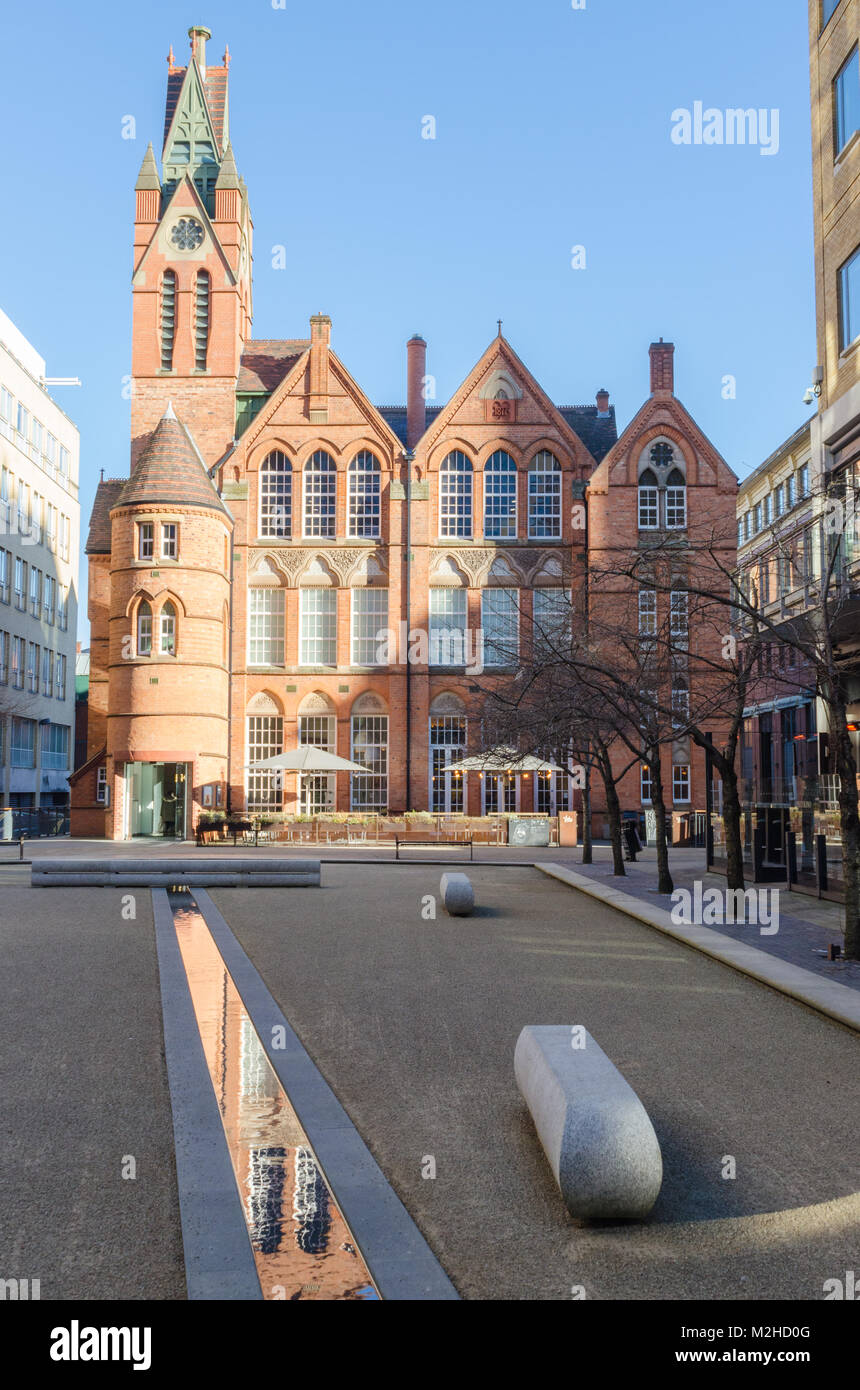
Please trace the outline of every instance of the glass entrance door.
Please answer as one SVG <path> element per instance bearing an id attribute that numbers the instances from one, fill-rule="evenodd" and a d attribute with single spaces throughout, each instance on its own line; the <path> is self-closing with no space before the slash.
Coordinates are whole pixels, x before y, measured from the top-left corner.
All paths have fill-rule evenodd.
<path id="1" fill-rule="evenodd" d="M 126 779 L 128 802 L 128 817 L 126 833 L 128 838 L 143 837 L 185 838 L 187 763 L 132 763 L 126 765 Z"/>

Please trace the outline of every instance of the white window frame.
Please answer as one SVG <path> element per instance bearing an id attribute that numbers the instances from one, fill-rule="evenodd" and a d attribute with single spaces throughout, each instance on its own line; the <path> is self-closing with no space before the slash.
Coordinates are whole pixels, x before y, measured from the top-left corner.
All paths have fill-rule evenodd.
<path id="1" fill-rule="evenodd" d="M 518 589 L 489 587 L 482 591 L 481 600 L 482 656 L 484 667 L 508 667 L 516 664 L 519 657 L 519 625 L 520 597 Z"/>
<path id="2" fill-rule="evenodd" d="M 389 742 L 390 735 L 388 714 L 375 713 L 353 714 L 350 719 L 351 759 L 363 765 L 367 760 L 368 751 L 372 749 L 373 759 L 366 774 L 350 774 L 350 809 L 354 811 L 384 813 L 388 807 Z"/>
<path id="3" fill-rule="evenodd" d="M 138 522 L 138 559 L 145 561 L 154 561 L 155 555 L 155 528 L 153 522 Z"/>
<path id="4" fill-rule="evenodd" d="M 530 462 L 528 473 L 528 535 L 530 539 L 562 539 L 562 470 L 558 459 L 548 450 L 540 450 Z"/>
<path id="5" fill-rule="evenodd" d="M 379 461 L 370 450 L 361 450 L 350 462 L 347 472 L 347 534 L 349 538 L 368 539 L 378 538 L 381 533 L 381 469 Z"/>
<path id="6" fill-rule="evenodd" d="M 678 484 L 666 487 L 665 494 L 666 529 L 677 529 L 681 530 L 687 528 L 687 492 L 686 485 Z"/>
<path id="7" fill-rule="evenodd" d="M 332 667 L 337 666 L 337 589 L 306 586 L 299 589 L 299 666 Z"/>
<path id="8" fill-rule="evenodd" d="M 484 466 L 484 538 L 500 540 L 516 539 L 518 532 L 518 472 L 515 460 L 505 450 L 496 450 L 487 460 Z"/>
<path id="9" fill-rule="evenodd" d="M 284 641 L 285 633 L 285 589 L 273 586 L 251 586 L 248 591 L 248 665 L 258 667 L 284 666 L 285 661 Z"/>
<path id="10" fill-rule="evenodd" d="M 282 715 L 248 715 L 246 719 L 245 737 L 246 743 L 246 807 L 248 811 L 277 811 L 281 809 L 283 800 L 282 775 L 278 770 L 252 770 L 252 764 L 282 753 L 284 744 Z"/>
<path id="11" fill-rule="evenodd" d="M 659 530 L 659 488 L 651 485 L 640 486 L 638 488 L 638 530 Z"/>
<path id="12" fill-rule="evenodd" d="M 653 589 L 643 589 L 638 590 L 638 630 L 640 636 L 649 637 L 657 637 L 657 591 Z"/>
<path id="13" fill-rule="evenodd" d="M 690 780 L 690 766 L 686 764 L 675 764 L 672 770 L 672 776 L 673 804 L 690 804 L 691 797 Z"/>
<path id="14" fill-rule="evenodd" d="M 350 644 L 350 665 L 366 667 L 386 664 L 379 633 L 387 631 L 389 598 L 388 589 L 368 587 L 351 589 Z"/>
<path id="15" fill-rule="evenodd" d="M 282 450 L 275 449 L 270 451 L 261 464 L 258 477 L 258 536 L 277 539 L 290 538 L 292 530 L 292 469 L 290 459 Z"/>
<path id="16" fill-rule="evenodd" d="M 474 472 L 472 462 L 462 450 L 454 450 L 448 453 L 440 466 L 438 478 L 439 494 L 439 537 L 450 539 L 470 539 L 473 535 L 473 516 Z"/>
<path id="17" fill-rule="evenodd" d="M 333 458 L 324 450 L 316 450 L 305 463 L 303 470 L 303 534 L 305 538 L 335 539 L 336 535 L 337 471 Z"/>
<path id="18" fill-rule="evenodd" d="M 429 620 L 428 634 L 429 640 L 428 664 L 432 666 L 451 667 L 464 667 L 467 663 L 468 595 L 467 589 L 456 586 L 430 587 L 428 608 Z"/>
<path id="19" fill-rule="evenodd" d="M 177 523 L 161 523 L 161 540 L 160 559 L 165 560 L 178 560 L 179 527 Z"/>

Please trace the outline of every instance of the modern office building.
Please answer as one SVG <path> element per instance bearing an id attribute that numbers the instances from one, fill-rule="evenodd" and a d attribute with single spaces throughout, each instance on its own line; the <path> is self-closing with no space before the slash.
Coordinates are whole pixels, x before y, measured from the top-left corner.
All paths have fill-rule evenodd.
<path id="1" fill-rule="evenodd" d="M 13 810 L 65 812 L 68 807 L 74 721 L 79 535 L 79 437 L 77 428 L 47 391 L 45 361 L 4 313 L 0 312 L 0 807 Z M 11 819 L 2 821 L 8 833 Z"/>

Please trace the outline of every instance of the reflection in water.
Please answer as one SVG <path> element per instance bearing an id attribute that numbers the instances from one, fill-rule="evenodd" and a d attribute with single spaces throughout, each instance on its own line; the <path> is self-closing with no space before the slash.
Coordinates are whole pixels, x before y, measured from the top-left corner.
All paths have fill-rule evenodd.
<path id="1" fill-rule="evenodd" d="M 327 1185 L 299 1121 L 273 1069 L 204 920 L 189 893 L 170 893 L 176 931 L 207 1063 L 219 1105 L 264 1299 L 378 1299 L 378 1295 L 363 1259 Z"/>

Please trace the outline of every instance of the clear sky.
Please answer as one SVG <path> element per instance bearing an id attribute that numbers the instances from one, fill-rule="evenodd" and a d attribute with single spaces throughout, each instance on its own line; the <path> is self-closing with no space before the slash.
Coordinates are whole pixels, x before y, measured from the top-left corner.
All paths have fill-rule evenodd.
<path id="1" fill-rule="evenodd" d="M 56 398 L 81 428 L 83 532 L 98 475 L 124 476 L 128 471 L 129 409 L 121 381 L 130 368 L 130 283 L 134 181 L 150 138 L 160 162 L 168 46 L 185 64 L 190 23 L 209 26 L 211 61 L 231 47 L 230 126 L 238 167 L 247 182 L 255 225 L 255 337 L 304 337 L 313 311 L 332 315 L 334 348 L 372 400 L 384 405 L 405 402 L 405 339 L 421 332 L 441 403 L 456 389 L 503 320 L 505 336 L 558 404 L 592 403 L 597 388 L 607 386 L 623 427 L 648 394 L 647 344 L 660 336 L 676 342 L 676 392 L 741 478 L 801 424 L 808 412 L 802 401 L 815 361 L 807 0 L 586 0 L 582 10 L 567 0 L 442 0 L 414 6 L 399 0 L 274 0 L 194 0 L 194 8 L 153 0 L 143 6 L 45 1 L 5 7 L 0 91 L 5 215 L 0 220 L 0 304 L 47 360 L 49 375 L 80 375 L 83 388 L 55 388 Z M 672 113 L 697 103 L 720 110 L 741 107 L 779 112 L 779 148 L 674 143 Z M 273 270 L 271 247 L 286 246 L 286 269 Z M 585 269 L 572 269 L 572 247 L 585 247 Z M 724 399 L 725 376 L 736 377 L 736 399 Z M 435 139 L 421 138 L 427 115 L 435 118 Z M 123 139 L 126 116 L 134 116 L 136 139 Z"/>

